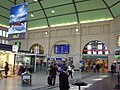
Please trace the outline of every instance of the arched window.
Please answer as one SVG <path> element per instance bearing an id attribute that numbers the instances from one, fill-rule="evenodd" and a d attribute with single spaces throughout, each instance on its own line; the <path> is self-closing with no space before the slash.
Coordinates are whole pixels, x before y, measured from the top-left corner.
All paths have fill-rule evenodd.
<path id="1" fill-rule="evenodd" d="M 84 46 L 83 53 L 84 54 L 94 55 L 99 54 L 109 54 L 108 49 L 105 44 L 100 41 L 94 40 L 95 41 L 91 41 Z"/>
<path id="2" fill-rule="evenodd" d="M 42 46 L 38 44 L 36 44 L 32 45 L 32 47 L 30 49 L 31 54 L 32 53 L 39 54 L 44 54 L 44 50 Z"/>

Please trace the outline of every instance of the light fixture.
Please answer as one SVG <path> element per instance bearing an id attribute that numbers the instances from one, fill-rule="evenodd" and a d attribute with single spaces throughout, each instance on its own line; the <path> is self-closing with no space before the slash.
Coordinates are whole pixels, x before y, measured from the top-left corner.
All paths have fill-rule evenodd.
<path id="1" fill-rule="evenodd" d="M 47 30 L 45 33 L 46 34 L 48 34 Z"/>
<path id="2" fill-rule="evenodd" d="M 32 13 L 29 15 L 32 17 L 34 17 L 34 14 Z"/>
<path id="3" fill-rule="evenodd" d="M 33 1 L 37 1 L 39 0 L 35 0 Z"/>
<path id="4" fill-rule="evenodd" d="M 54 6 L 54 0 L 53 1 L 53 7 L 51 11 L 51 13 L 55 13 Z"/>
<path id="5" fill-rule="evenodd" d="M 80 31 L 78 30 L 80 29 L 76 28 L 76 32 Z"/>
<path id="6" fill-rule="evenodd" d="M 55 13 L 54 7 L 51 11 L 51 13 Z"/>

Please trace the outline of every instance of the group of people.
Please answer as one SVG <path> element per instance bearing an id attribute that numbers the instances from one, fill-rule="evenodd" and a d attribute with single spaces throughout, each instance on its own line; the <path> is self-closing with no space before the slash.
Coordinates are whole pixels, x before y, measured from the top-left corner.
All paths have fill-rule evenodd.
<path id="1" fill-rule="evenodd" d="M 72 79 L 73 78 L 73 74 L 71 73 L 73 73 L 74 65 L 69 65 L 71 66 L 64 66 L 64 67 L 59 73 L 59 89 L 62 90 L 69 90 L 70 86 L 69 85 L 69 80 L 68 79 L 70 75 Z M 52 65 L 51 64 L 49 71 L 48 69 L 49 74 L 48 72 L 49 76 L 47 76 L 51 78 L 51 83 L 48 83 L 53 86 L 55 85 L 56 77 L 58 69 L 56 64 Z M 48 82 L 49 82 L 49 81 L 48 80 Z"/>

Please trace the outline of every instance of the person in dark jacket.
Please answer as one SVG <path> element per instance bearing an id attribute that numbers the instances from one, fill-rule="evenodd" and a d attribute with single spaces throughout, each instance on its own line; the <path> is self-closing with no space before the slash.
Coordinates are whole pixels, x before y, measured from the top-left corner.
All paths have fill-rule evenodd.
<path id="1" fill-rule="evenodd" d="M 62 90 L 69 90 L 70 86 L 69 85 L 68 75 L 67 68 L 66 66 L 61 73 L 59 75 L 59 89 Z"/>
<path id="2" fill-rule="evenodd" d="M 5 78 L 7 78 L 7 75 L 9 70 L 9 66 L 8 62 L 5 62 Z"/>
<path id="3" fill-rule="evenodd" d="M 52 84 L 50 85 L 53 85 L 54 87 L 56 79 L 57 71 L 58 70 L 56 65 L 55 63 L 53 67 L 52 64 L 50 67 L 49 74 L 52 80 Z"/>

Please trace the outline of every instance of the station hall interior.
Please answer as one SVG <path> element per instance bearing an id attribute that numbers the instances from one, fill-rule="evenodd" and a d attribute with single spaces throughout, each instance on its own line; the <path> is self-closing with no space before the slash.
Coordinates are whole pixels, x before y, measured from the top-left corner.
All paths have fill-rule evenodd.
<path id="1" fill-rule="evenodd" d="M 38 74 L 44 76 L 43 72 L 47 78 L 46 73 L 51 63 L 55 64 L 61 68 L 65 65 L 68 66 L 73 64 L 75 72 L 75 78 L 82 78 L 82 74 L 84 77 L 84 73 L 89 74 L 94 73 L 96 78 L 100 76 L 93 72 L 93 66 L 99 64 L 100 68 L 99 73 L 102 73 L 102 75 L 109 75 L 111 71 L 111 65 L 115 65 L 115 72 L 120 72 L 120 14 L 120 0 L 5 0 L 0 0 L 0 72 L 4 77 L 4 72 L 5 62 L 9 63 L 9 69 L 8 75 L 12 78 L 16 77 L 19 82 L 21 82 L 20 78 L 17 75 L 21 65 L 26 67 L 30 67 L 34 77 L 33 84 L 37 84 L 35 81 Z M 71 85 L 74 89 L 73 90 L 78 90 Z M 39 88 L 34 90 L 43 90 Z M 87 79 L 84 80 L 89 83 Z M 115 73 L 116 76 L 119 73 Z M 78 72 L 80 73 L 80 77 L 79 76 Z M 5 83 L 2 79 L 1 81 Z M 17 84 L 19 88 L 19 83 Z M 27 88 L 29 90 L 32 88 Z M 49 90 L 48 88 L 44 90 Z M 110 89 L 113 90 L 115 89 Z"/>

